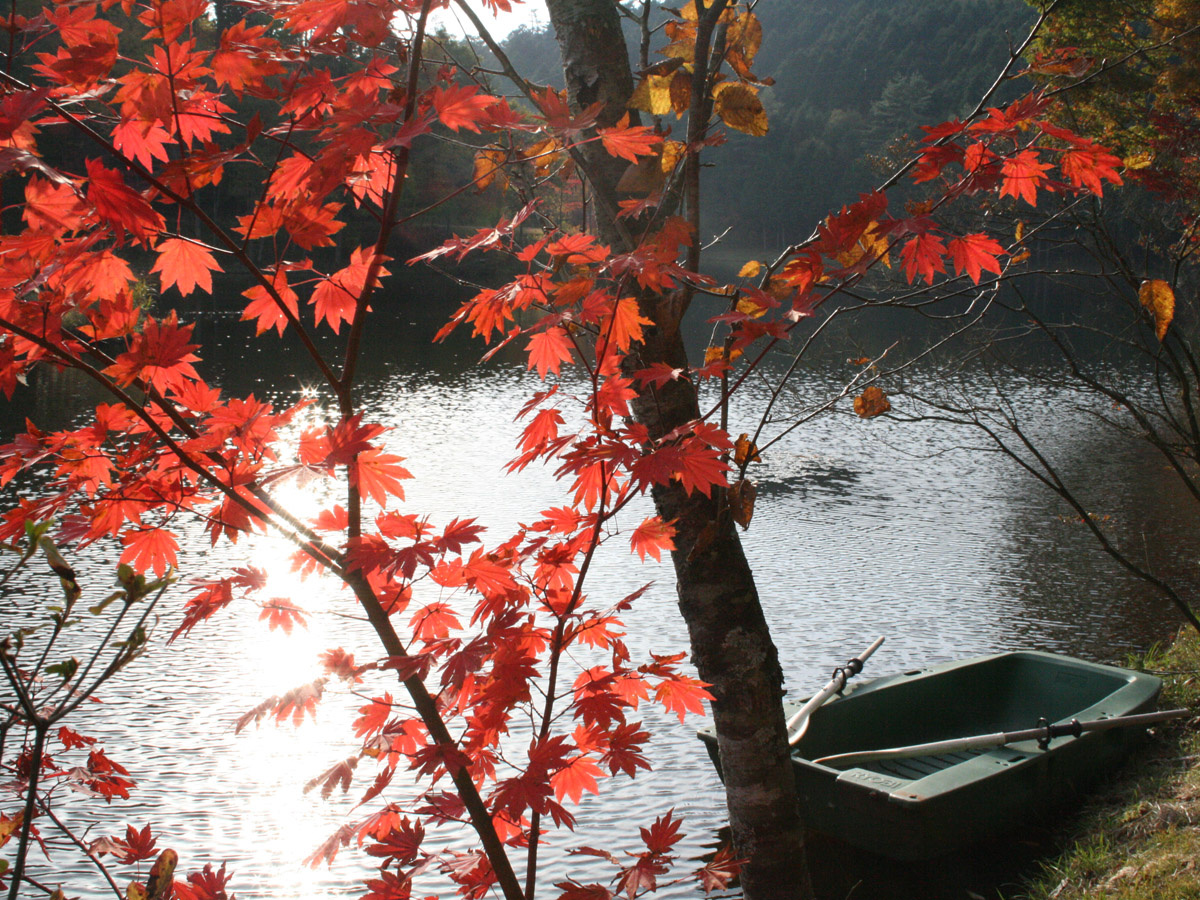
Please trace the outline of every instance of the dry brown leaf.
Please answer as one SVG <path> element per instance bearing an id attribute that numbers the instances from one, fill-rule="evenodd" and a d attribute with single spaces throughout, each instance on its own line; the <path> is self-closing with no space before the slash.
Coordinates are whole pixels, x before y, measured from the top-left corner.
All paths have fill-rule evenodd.
<path id="1" fill-rule="evenodd" d="M 741 479 L 728 490 L 728 500 L 734 521 L 744 530 L 748 528 L 753 516 L 757 490 L 754 483 L 746 479 Z"/>
<path id="2" fill-rule="evenodd" d="M 1165 337 L 1168 329 L 1174 317 L 1175 309 L 1175 296 L 1172 288 L 1167 282 L 1160 279 L 1153 279 L 1143 282 L 1139 291 L 1139 298 L 1143 307 L 1150 311 L 1154 319 L 1156 335 L 1160 343 Z"/>
<path id="3" fill-rule="evenodd" d="M 619 181 L 617 187 L 618 191 L 634 195 L 649 195 L 659 190 L 664 183 L 664 175 L 659 157 L 655 154 L 640 157 L 637 163 L 632 163 L 627 167 Z"/>
<path id="4" fill-rule="evenodd" d="M 477 152 L 474 163 L 474 175 L 476 190 L 482 192 L 493 183 L 497 177 L 503 173 L 503 165 L 507 157 L 506 151 L 502 148 L 497 146 L 489 146 L 481 149 Z M 507 188 L 507 178 L 501 178 L 501 189 Z"/>
<path id="5" fill-rule="evenodd" d="M 854 412 L 862 418 L 872 418 L 883 414 L 891 410 L 891 405 L 883 391 L 874 384 L 866 388 L 863 393 L 854 399 Z"/>
<path id="6" fill-rule="evenodd" d="M 705 351 L 704 364 L 707 366 L 725 357 L 725 348 L 721 346 L 709 346 Z M 732 362 L 736 360 L 741 356 L 743 351 L 739 349 L 733 349 L 728 356 L 728 361 Z"/>
<path id="7" fill-rule="evenodd" d="M 675 71 L 671 79 L 669 87 L 669 93 L 671 105 L 676 115 L 680 117 L 689 110 L 691 102 L 692 86 L 692 74 L 685 70 Z"/>
<path id="8" fill-rule="evenodd" d="M 739 468 L 748 462 L 762 462 L 756 446 L 746 433 L 742 433 L 735 442 L 735 463 Z"/>

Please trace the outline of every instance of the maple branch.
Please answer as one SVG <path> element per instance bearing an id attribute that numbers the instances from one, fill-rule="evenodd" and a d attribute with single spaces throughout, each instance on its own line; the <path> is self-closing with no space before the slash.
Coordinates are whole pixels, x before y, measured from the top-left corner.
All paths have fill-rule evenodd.
<path id="1" fill-rule="evenodd" d="M 49 723 L 37 716 L 33 716 L 30 723 L 34 731 L 34 740 L 25 789 L 27 793 L 16 854 L 11 873 L 8 900 L 17 900 L 23 880 L 37 798 L 36 793 L 44 752 L 46 735 Z"/>
<path id="2" fill-rule="evenodd" d="M 48 817 L 63 834 L 95 865 L 107 882 L 119 900 L 125 900 L 127 894 L 118 885 L 100 858 L 64 823 L 56 816 L 49 804 L 42 804 L 41 809 L 42 814 Z"/>
<path id="3" fill-rule="evenodd" d="M 342 376 L 334 385 L 338 393 L 343 415 L 348 417 L 353 413 L 352 392 L 365 320 L 369 302 L 378 281 L 385 251 L 395 225 L 396 214 L 412 150 L 408 144 L 402 144 L 393 151 L 390 192 L 384 206 L 380 228 L 372 256 L 356 306 L 347 341 Z M 406 99 L 402 121 L 406 126 L 416 114 L 420 71 L 423 58 L 423 44 L 427 19 L 434 0 L 422 0 L 415 32 L 409 47 L 409 64 L 406 87 Z M 350 502 L 357 505 L 352 497 Z"/>
<path id="4" fill-rule="evenodd" d="M 468 813 L 471 825 L 479 837 L 506 900 L 526 900 L 490 815 L 467 767 L 448 764 L 446 768 Z M 354 573 L 347 580 L 367 615 L 388 656 L 403 660 L 411 658 L 382 605 L 361 574 Z M 401 680 L 432 740 L 439 745 L 454 746 L 455 742 L 437 708 L 436 702 L 419 676 L 413 675 Z"/>

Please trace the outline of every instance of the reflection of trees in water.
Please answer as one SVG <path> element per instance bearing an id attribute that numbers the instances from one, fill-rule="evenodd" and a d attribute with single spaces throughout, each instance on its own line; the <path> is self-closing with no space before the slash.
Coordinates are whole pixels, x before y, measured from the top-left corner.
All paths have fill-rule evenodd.
<path id="1" fill-rule="evenodd" d="M 1129 651 L 1169 637 L 1184 622 L 1175 607 L 1153 588 L 1115 563 L 1064 502 L 1030 477 L 1013 478 L 1014 495 L 1005 529 L 1007 546 L 1014 562 L 1013 587 L 1022 609 L 1008 623 L 1016 635 L 1049 630 L 1059 643 L 1096 659 L 1117 660 Z M 1166 471 L 1163 459 L 1142 442 L 1104 427 L 1076 411 L 1073 420 L 1062 421 L 1052 432 L 1053 462 L 1116 546 L 1186 596 L 1194 596 L 1200 586 L 1200 521 L 1193 502 Z"/>
<path id="2" fill-rule="evenodd" d="M 787 466 L 773 465 L 768 473 L 757 479 L 757 490 L 759 501 L 793 496 L 800 501 L 818 496 L 841 498 L 850 498 L 854 496 L 862 478 L 860 473 L 846 466 L 811 458 L 794 458 Z"/>

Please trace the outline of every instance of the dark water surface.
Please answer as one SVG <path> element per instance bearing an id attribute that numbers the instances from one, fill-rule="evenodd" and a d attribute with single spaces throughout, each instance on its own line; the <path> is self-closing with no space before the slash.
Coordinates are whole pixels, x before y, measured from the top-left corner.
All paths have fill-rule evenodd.
<path id="1" fill-rule="evenodd" d="M 1108 559 L 1059 501 L 1001 457 L 971 450 L 978 438 L 944 425 L 857 420 L 843 401 L 839 412 L 808 423 L 769 450 L 755 474 L 760 486 L 757 514 L 744 539 L 792 693 L 801 697 L 879 634 L 888 637 L 867 674 L 889 673 L 956 657 L 1022 647 L 1058 651 L 1110 662 L 1169 637 L 1177 624 L 1176 613 Z M 115 822 L 151 823 L 187 869 L 227 861 L 240 900 L 328 898 L 362 894 L 363 854 L 347 847 L 331 868 L 306 869 L 301 861 L 349 817 L 370 776 L 328 802 L 302 790 L 307 781 L 356 751 L 350 724 L 364 700 L 344 691 L 327 695 L 315 722 L 234 732 L 234 720 L 265 698 L 317 677 L 317 653 L 338 645 L 366 660 L 377 656 L 371 636 L 327 587 L 289 573 L 290 547 L 269 536 L 211 549 L 194 523 L 179 562 L 184 578 L 215 574 L 248 562 L 270 569 L 270 596 L 287 596 L 312 613 L 308 628 L 289 635 L 267 631 L 254 607 L 242 603 L 168 648 L 163 643 L 187 594 L 183 585 L 169 595 L 153 652 L 123 673 L 76 727 L 103 738 L 107 753 L 128 766 L 140 785 L 130 802 L 67 804 L 73 823 L 96 822 L 90 836 L 115 833 Z M 370 335 L 372 367 L 364 373 L 363 398 L 392 429 L 388 441 L 413 473 L 406 507 L 444 523 L 456 516 L 477 516 L 495 541 L 558 500 L 560 488 L 545 468 L 504 476 L 520 426 L 512 418 L 537 380 L 511 361 L 473 367 L 474 348 L 435 349 L 381 331 Z M 1194 584 L 1200 540 L 1187 499 L 1176 495 L 1158 460 L 1100 427 L 1048 386 L 1014 379 L 1010 385 L 1028 424 L 1071 478 L 1092 486 L 1087 502 L 1159 573 Z M 637 828 L 672 808 L 685 819 L 684 857 L 700 857 L 724 822 L 723 793 L 693 732 L 698 724 L 644 709 L 655 771 L 609 785 L 581 805 L 577 835 L 560 836 L 555 844 L 638 850 Z M 667 564 L 641 564 L 615 541 L 592 577 L 592 593 L 618 599 L 648 581 L 657 582 L 626 619 L 632 653 L 686 650 L 686 633 L 674 607 L 672 574 Z M 310 374 L 278 371 L 281 345 L 272 338 L 245 347 L 244 331 L 225 317 L 204 318 L 200 335 L 231 393 L 250 391 L 283 405 L 308 385 Z M 97 400 L 87 386 L 65 376 L 42 375 L 4 415 L 5 438 L 26 413 L 60 428 Z M 550 849 L 542 857 L 542 888 L 569 875 L 581 881 L 608 881 L 604 863 Z M 800 399 L 823 397 L 847 377 L 843 359 L 801 374 Z M 36 862 L 43 875 L 85 898 L 104 896 L 91 872 Z M 328 486 L 287 486 L 285 501 L 302 516 L 329 505 Z M 104 590 L 106 560 L 98 547 L 76 560 Z M 760 406 L 766 386 L 748 391 L 734 417 Z M 3 601 L 11 609 L 36 597 L 36 582 Z M 968 896 L 924 882 L 913 896 Z M 666 896 L 699 896 L 689 884 L 665 891 Z M 445 846 L 459 839 L 448 832 L 434 837 Z M 748 417 L 732 433 L 752 428 Z"/>

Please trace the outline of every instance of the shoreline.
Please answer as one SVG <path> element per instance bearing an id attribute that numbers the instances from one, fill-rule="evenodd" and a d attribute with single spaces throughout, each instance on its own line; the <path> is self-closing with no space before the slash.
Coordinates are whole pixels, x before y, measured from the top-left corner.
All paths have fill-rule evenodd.
<path id="1" fill-rule="evenodd" d="M 1200 751 L 1200 635 L 1182 629 L 1166 648 L 1155 648 L 1129 665 L 1164 678 L 1164 687 L 1158 708 L 1187 707 L 1194 716 L 1152 728 L 1146 745 L 1106 784 L 1101 786 L 1055 836 L 1054 844 L 1064 849 L 1041 860 L 1037 872 L 1013 891 L 1002 893 L 1003 900 L 1088 900 L 1101 897 L 1116 900 L 1196 900 L 1200 895 Z"/>

